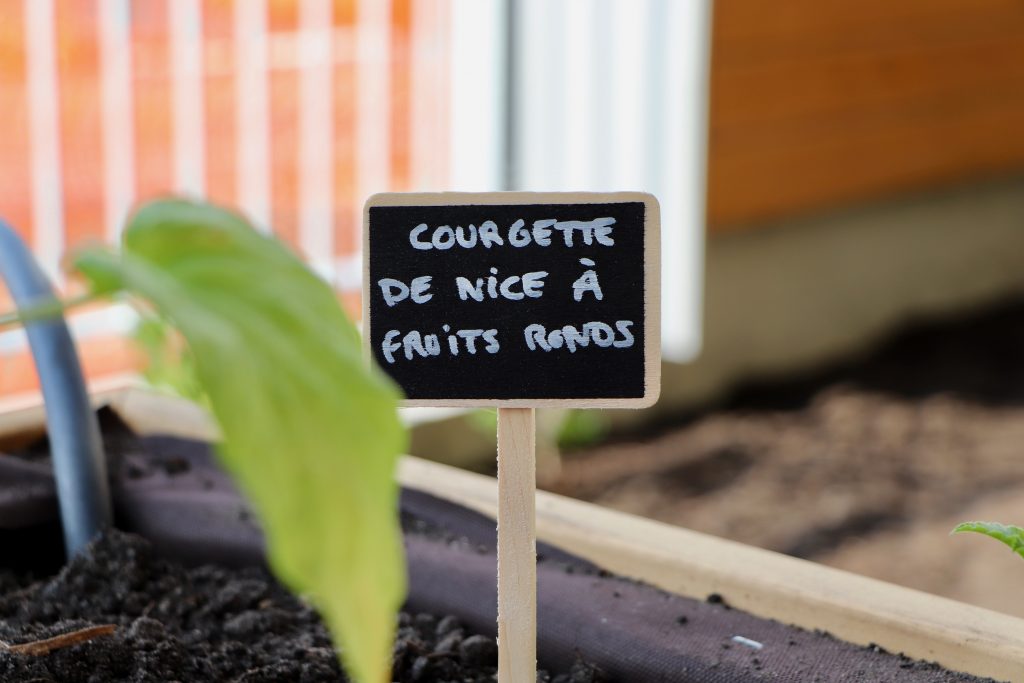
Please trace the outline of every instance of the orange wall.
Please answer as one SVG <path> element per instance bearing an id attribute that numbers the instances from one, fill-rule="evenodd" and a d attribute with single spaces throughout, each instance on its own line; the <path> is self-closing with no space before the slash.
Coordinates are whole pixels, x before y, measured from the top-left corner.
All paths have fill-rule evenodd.
<path id="1" fill-rule="evenodd" d="M 714 233 L 735 230 L 774 219 L 1024 170 L 1024 1 L 1006 0 L 715 0 L 709 163 L 708 218 Z M 57 0 L 57 10 L 65 203 L 72 241 L 102 234 L 95 147 L 99 134 L 94 1 Z M 166 4 L 167 0 L 138 3 L 133 30 L 137 189 L 142 197 L 167 190 L 171 183 L 169 91 L 167 79 Z M 0 136 L 0 214 L 30 233 L 27 104 L 21 2 L 0 0 L 0 101 L 5 104 L 4 134 Z M 296 156 L 297 76 L 293 70 L 276 70 L 271 77 L 273 224 L 288 239 L 294 239 L 297 214 Z M 334 75 L 336 144 L 337 248 L 342 253 L 353 252 L 355 69 L 350 63 L 338 63 Z M 208 183 L 212 196 L 223 201 L 234 201 L 231 74 L 206 77 Z M 392 170 L 398 187 L 408 181 L 410 0 L 393 2 L 392 63 Z M 205 0 L 203 17 L 208 41 L 230 41 L 229 0 Z M 289 32 L 298 26 L 294 0 L 271 0 L 270 31 Z M 23 365 L 0 364 L 0 394 L 22 387 L 31 380 Z M 96 373 L 113 369 L 104 345 L 86 351 L 87 363 Z M 353 26 L 355 0 L 335 0 L 335 26 Z"/>
<path id="2" fill-rule="evenodd" d="M 101 123 L 96 0 L 54 0 L 60 123 L 60 146 L 67 247 L 103 236 L 103 195 L 100 151 Z M 167 4 L 176 0 L 149 0 L 133 4 L 131 37 L 135 139 L 136 194 L 140 199 L 168 193 L 172 186 L 172 127 Z M 32 235 L 30 159 L 23 4 L 20 0 L 0 0 L 0 102 L 5 106 L 0 148 L 0 214 L 30 240 Z M 230 204 L 235 202 L 234 79 L 231 67 L 232 13 L 235 0 L 203 0 L 206 189 L 211 200 Z M 352 52 L 358 0 L 333 0 L 333 22 L 338 34 L 333 72 L 334 122 L 335 235 L 336 256 L 356 252 L 356 147 L 357 69 Z M 294 244 L 297 236 L 299 191 L 298 178 L 299 73 L 294 67 L 273 68 L 269 76 L 271 143 L 270 151 L 273 224 L 277 233 Z M 389 52 L 391 56 L 391 163 L 393 187 L 404 188 L 410 183 L 412 16 L 412 0 L 393 0 Z M 80 350 L 87 373 L 95 378 L 136 368 L 141 360 L 126 341 L 112 337 L 85 341 Z M 0 397 L 34 388 L 35 372 L 27 351 L 0 357 Z M 268 28 L 272 36 L 286 36 L 298 29 L 298 3 L 293 0 L 269 0 Z M 0 283 L 0 314 L 13 307 L 5 289 Z M 358 297 L 350 294 L 341 297 L 347 308 L 358 315 Z M 436 97 L 446 99 L 445 84 L 437 84 Z"/>
<path id="3" fill-rule="evenodd" d="M 709 219 L 714 231 L 725 231 L 759 221 L 1024 170 L 1024 1 L 1010 0 L 715 0 L 709 169 Z"/>

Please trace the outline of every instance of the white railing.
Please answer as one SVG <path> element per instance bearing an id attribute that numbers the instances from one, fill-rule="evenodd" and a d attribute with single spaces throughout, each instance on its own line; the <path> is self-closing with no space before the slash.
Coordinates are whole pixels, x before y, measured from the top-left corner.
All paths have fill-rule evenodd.
<path id="1" fill-rule="evenodd" d="M 53 0 L 38 2 L 24 0 L 23 7 L 25 34 L 26 87 L 28 100 L 31 183 L 31 202 L 34 240 L 32 245 L 44 270 L 56 281 L 60 278 L 59 261 L 65 247 L 62 194 L 63 182 L 61 159 L 58 91 L 57 78 L 56 26 Z"/>
<path id="2" fill-rule="evenodd" d="M 503 186 L 519 190 L 646 190 L 659 197 L 662 213 L 662 310 L 664 356 L 675 361 L 691 361 L 700 351 L 702 314 L 707 103 L 711 0 L 454 0 L 453 20 L 452 120 L 458 136 L 451 144 L 453 179 L 459 188 L 486 189 Z"/>
<path id="3" fill-rule="evenodd" d="M 296 0 L 297 26 L 291 36 L 270 27 L 267 0 L 235 0 L 231 7 L 230 71 L 234 78 L 233 112 L 209 112 L 204 99 L 211 62 L 205 27 L 206 0 L 174 0 L 166 3 L 167 63 L 171 129 L 169 189 L 200 197 L 207 195 L 207 117 L 232 116 L 234 133 L 234 203 L 264 230 L 273 224 L 275 179 L 281 176 L 274 157 L 275 107 L 270 84 L 274 73 L 297 71 L 297 154 L 294 240 L 316 270 L 342 291 L 357 291 L 361 283 L 357 235 L 363 198 L 374 192 L 393 189 L 648 190 L 660 198 L 663 218 L 664 332 L 666 356 L 679 360 L 693 358 L 700 346 L 706 87 L 710 0 L 414 0 L 406 62 L 410 84 L 401 99 L 408 112 L 409 136 L 396 141 L 391 124 L 396 111 L 391 0 L 361 0 L 354 24 L 341 28 L 330 0 Z M 61 157 L 61 79 L 58 75 L 55 0 L 22 0 L 31 177 L 31 226 L 24 226 L 46 271 L 56 277 L 67 242 L 62 188 L 68 171 Z M 139 199 L 136 160 L 145 150 L 136 125 L 137 67 L 133 62 L 132 0 L 97 0 L 94 31 L 99 50 L 97 172 L 102 173 L 102 235 L 114 240 L 130 208 Z M 335 111 L 338 68 L 355 68 L 354 124 L 339 130 Z M 398 182 L 391 162 L 398 144 L 408 151 L 408 181 Z M 349 162 L 345 175 L 354 178 L 352 196 L 340 196 L 337 168 Z M 111 317 L 111 329 L 130 324 L 121 313 Z M 351 159 L 338 156 L 343 140 L 355 151 Z M 350 207 L 351 214 L 338 221 L 337 206 Z M 13 344 L 0 336 L 0 350 Z"/>

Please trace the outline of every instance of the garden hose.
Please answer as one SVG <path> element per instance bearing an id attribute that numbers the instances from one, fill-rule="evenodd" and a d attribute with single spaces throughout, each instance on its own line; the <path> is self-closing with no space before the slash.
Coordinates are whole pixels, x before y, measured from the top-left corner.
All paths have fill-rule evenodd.
<path id="1" fill-rule="evenodd" d="M 25 328 L 43 394 L 66 553 L 69 560 L 112 522 L 112 508 L 98 421 L 90 403 L 76 350 L 63 316 L 58 314 L 50 318 L 25 322 Z M 0 220 L 0 276 L 6 284 L 19 310 L 23 311 L 57 301 L 52 287 L 30 252 L 13 228 Z"/>

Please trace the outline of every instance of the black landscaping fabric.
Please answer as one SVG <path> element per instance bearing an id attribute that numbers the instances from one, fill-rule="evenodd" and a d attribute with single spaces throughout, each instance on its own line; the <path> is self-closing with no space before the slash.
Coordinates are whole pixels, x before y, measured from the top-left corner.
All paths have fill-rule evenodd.
<path id="1" fill-rule="evenodd" d="M 542 667 L 565 672 L 582 660 L 602 671 L 606 680 L 628 683 L 738 683 L 769 680 L 794 683 L 840 681 L 943 682 L 983 680 L 883 651 L 844 643 L 824 633 L 807 631 L 751 616 L 728 606 L 729 596 L 710 596 L 703 601 L 677 596 L 612 575 L 564 551 L 542 543 L 538 545 L 538 656 Z M 103 414 L 106 447 L 110 456 L 118 528 L 145 536 L 157 554 L 187 566 L 211 563 L 252 571 L 262 566 L 262 536 L 249 511 L 225 474 L 215 464 L 208 444 L 170 437 L 136 437 L 109 412 Z M 417 491 L 403 490 L 402 515 L 410 577 L 407 612 L 452 615 L 471 632 L 489 637 L 496 635 L 495 534 L 494 521 L 462 507 Z M 56 571 L 62 559 L 56 501 L 44 440 L 15 457 L 0 457 L 0 569 Z M 600 680 L 589 675 L 577 680 Z M 32 627 L 45 633 L 46 625 Z"/>

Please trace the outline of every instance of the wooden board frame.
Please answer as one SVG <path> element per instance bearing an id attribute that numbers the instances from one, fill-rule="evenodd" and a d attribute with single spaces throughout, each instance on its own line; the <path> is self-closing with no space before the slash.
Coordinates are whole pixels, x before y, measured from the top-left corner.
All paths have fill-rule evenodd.
<path id="1" fill-rule="evenodd" d="M 1019 681 L 1024 663 L 1024 619 L 808 561 L 539 490 L 536 501 L 536 530 L 538 538 L 579 556 L 615 574 L 646 582 L 671 593 L 702 600 L 712 594 L 722 595 L 730 605 L 754 615 L 811 630 L 824 630 L 839 639 L 864 646 L 876 645 L 918 660 L 935 661 L 948 669 L 1003 681 Z M 494 478 L 434 462 L 406 456 L 400 463 L 399 478 L 403 485 L 463 505 L 493 519 L 498 514 L 500 497 Z"/>
<path id="2" fill-rule="evenodd" d="M 655 404 L 660 394 L 661 372 L 661 276 L 660 207 L 656 198 L 649 193 L 626 191 L 622 192 L 493 192 L 378 193 L 368 198 L 363 209 L 363 326 L 364 352 L 371 361 L 369 297 L 370 287 L 369 261 L 370 257 L 369 212 L 371 207 L 392 206 L 437 206 L 578 204 L 640 202 L 645 205 L 644 220 L 644 396 L 637 398 L 531 399 L 406 399 L 401 403 L 405 407 L 562 408 L 645 408 Z"/>

